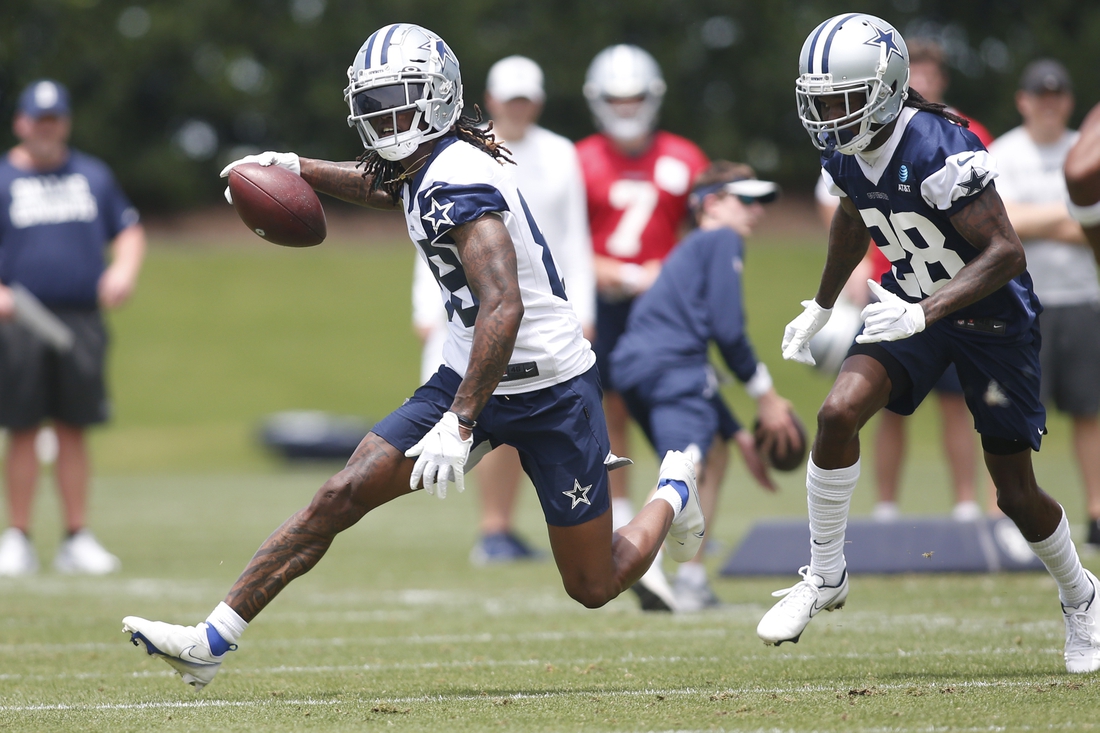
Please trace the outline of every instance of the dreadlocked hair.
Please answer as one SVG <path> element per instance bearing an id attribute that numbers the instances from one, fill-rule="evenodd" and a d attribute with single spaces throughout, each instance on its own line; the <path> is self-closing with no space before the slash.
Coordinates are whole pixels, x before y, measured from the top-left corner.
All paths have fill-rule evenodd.
<path id="1" fill-rule="evenodd" d="M 914 108 L 918 110 L 925 111 L 938 115 L 962 127 L 969 128 L 969 120 L 947 110 L 947 105 L 940 103 L 931 102 L 926 99 L 917 91 L 910 87 L 908 90 L 908 95 L 904 102 L 904 106 Z"/>
<path id="2" fill-rule="evenodd" d="M 410 175 L 399 161 L 390 161 L 383 158 L 374 150 L 364 150 L 357 159 L 357 167 L 363 167 L 363 177 L 371 176 L 371 193 L 380 191 L 388 195 L 395 204 L 400 197 L 401 187 Z M 481 150 L 497 161 L 503 163 L 516 164 L 510 157 L 511 151 L 492 135 L 493 125 L 491 121 L 482 128 L 483 117 L 479 105 L 474 105 L 474 116 L 461 116 L 452 129 L 458 138 Z"/>

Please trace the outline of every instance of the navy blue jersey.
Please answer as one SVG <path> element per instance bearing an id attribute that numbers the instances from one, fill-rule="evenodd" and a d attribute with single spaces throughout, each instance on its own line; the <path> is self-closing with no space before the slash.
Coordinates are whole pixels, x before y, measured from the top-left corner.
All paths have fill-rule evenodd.
<path id="1" fill-rule="evenodd" d="M 45 173 L 26 171 L 13 167 L 6 155 L 0 161 L 0 281 L 7 285 L 20 283 L 46 304 L 58 307 L 96 308 L 98 281 L 105 268 L 105 248 L 119 232 L 138 221 L 138 215 L 104 162 L 74 150 L 61 168 Z"/>
<path id="2" fill-rule="evenodd" d="M 873 165 L 855 155 L 834 154 L 821 160 L 833 193 L 847 195 L 859 211 L 875 243 L 893 266 L 882 278 L 883 287 L 912 303 L 934 294 L 980 253 L 951 225 L 950 218 L 971 203 L 997 176 L 995 162 L 975 134 L 935 114 L 905 107 L 891 136 Z M 946 319 L 972 333 L 978 340 L 1027 337 L 1041 307 L 1033 291 L 1030 275 L 1025 272 L 982 300 L 958 310 Z"/>
<path id="3" fill-rule="evenodd" d="M 625 389 L 668 369 L 686 366 L 702 366 L 708 362 L 708 345 L 712 341 L 716 344 L 729 368 L 744 383 L 756 372 L 757 360 L 745 330 L 741 277 L 744 244 L 740 235 L 728 228 L 707 231 L 695 230 L 679 243 L 666 260 L 654 285 L 634 302 L 624 333 L 611 355 L 612 380 L 617 389 Z"/>

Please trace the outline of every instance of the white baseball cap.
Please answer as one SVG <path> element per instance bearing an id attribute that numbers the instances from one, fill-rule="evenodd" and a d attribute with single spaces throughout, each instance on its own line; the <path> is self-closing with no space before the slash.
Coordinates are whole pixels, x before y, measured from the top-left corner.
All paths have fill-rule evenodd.
<path id="1" fill-rule="evenodd" d="M 506 102 L 518 98 L 526 98 L 536 102 L 543 102 L 545 98 L 543 86 L 543 72 L 537 63 L 526 57 L 516 55 L 504 58 L 498 61 L 490 68 L 487 80 L 487 92 L 499 102 Z"/>

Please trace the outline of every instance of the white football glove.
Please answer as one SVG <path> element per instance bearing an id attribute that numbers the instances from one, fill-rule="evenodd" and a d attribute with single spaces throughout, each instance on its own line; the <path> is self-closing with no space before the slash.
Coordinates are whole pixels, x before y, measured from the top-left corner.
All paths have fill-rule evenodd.
<path id="1" fill-rule="evenodd" d="M 227 178 L 230 171 L 236 166 L 248 163 L 256 163 L 263 166 L 275 165 L 289 170 L 297 175 L 301 175 L 300 157 L 295 153 L 283 153 L 268 151 L 263 153 L 246 156 L 227 165 L 220 173 L 220 177 Z M 231 192 L 227 186 L 224 193 L 226 200 L 232 205 Z"/>
<path id="2" fill-rule="evenodd" d="M 448 483 L 453 482 L 459 492 L 464 491 L 464 468 L 473 443 L 472 435 L 464 441 L 460 436 L 458 418 L 457 414 L 447 411 L 436 425 L 415 445 L 404 453 L 407 458 L 417 458 L 410 479 L 410 488 L 415 491 L 422 478 L 425 491 L 429 494 L 436 494 L 441 500 L 446 497 Z"/>
<path id="3" fill-rule="evenodd" d="M 883 288 L 880 284 L 872 280 L 868 280 L 868 284 L 873 294 L 879 298 L 879 302 L 867 305 L 860 314 L 864 322 L 864 330 L 855 340 L 861 344 L 904 339 L 924 330 L 926 324 L 924 311 L 920 303 L 910 303 Z"/>
<path id="4" fill-rule="evenodd" d="M 832 309 L 822 308 L 814 299 L 801 301 L 804 311 L 789 323 L 785 329 L 781 347 L 783 359 L 796 361 L 813 367 L 816 363 L 810 351 L 809 342 L 814 335 L 825 325 L 831 316 Z"/>

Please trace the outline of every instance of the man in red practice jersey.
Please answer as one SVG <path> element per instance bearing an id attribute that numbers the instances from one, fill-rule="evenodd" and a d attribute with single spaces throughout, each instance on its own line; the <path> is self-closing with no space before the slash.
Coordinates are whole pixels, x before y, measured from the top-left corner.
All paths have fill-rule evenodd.
<path id="1" fill-rule="evenodd" d="M 577 143 L 585 181 L 596 272 L 597 293 L 595 354 L 605 393 L 605 409 L 613 453 L 627 455 L 627 411 L 610 378 L 608 358 L 624 329 L 634 298 L 652 286 L 662 262 L 684 232 L 690 183 L 709 164 L 706 156 L 692 141 L 654 128 L 666 86 L 656 61 L 644 50 L 632 45 L 616 45 L 600 51 L 588 68 L 584 92 L 599 132 Z M 649 575 L 636 585 L 646 610 L 671 610 L 676 605 L 656 561 Z M 611 490 L 614 526 L 627 523 L 633 514 L 625 469 L 611 473 Z M 715 461 L 726 461 L 725 443 L 710 453 Z"/>

